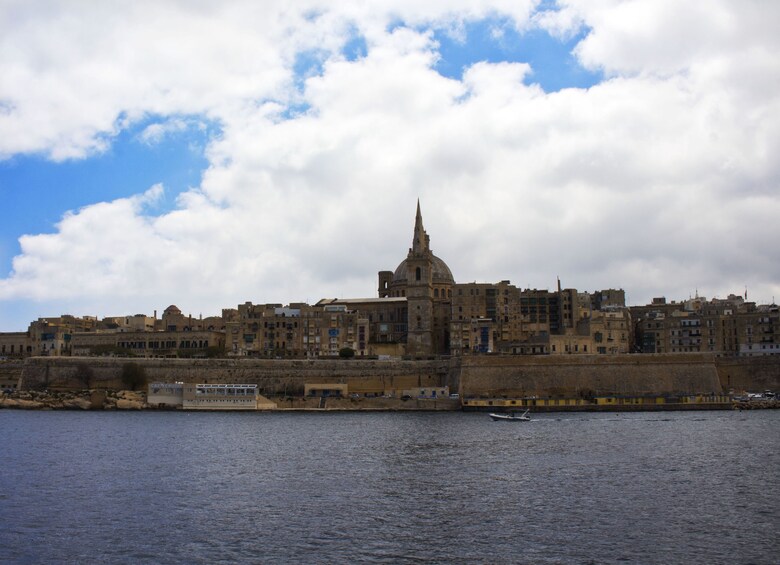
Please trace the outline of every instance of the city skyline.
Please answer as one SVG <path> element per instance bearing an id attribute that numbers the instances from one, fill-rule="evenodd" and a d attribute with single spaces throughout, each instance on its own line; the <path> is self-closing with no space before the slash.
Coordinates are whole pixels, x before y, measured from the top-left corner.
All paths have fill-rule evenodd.
<path id="1" fill-rule="evenodd" d="M 375 297 L 376 271 L 397 265 L 406 254 L 414 201 L 421 199 L 433 251 L 449 265 L 457 282 L 510 280 L 520 288 L 553 288 L 559 276 L 565 287 L 586 291 L 623 287 L 628 305 L 646 304 L 656 295 L 679 301 L 695 294 L 712 298 L 747 292 L 750 301 L 770 304 L 780 293 L 779 163 L 774 159 L 780 137 L 780 41 L 772 29 L 780 8 L 762 2 L 709 2 L 705 8 L 666 2 L 497 2 L 449 2 L 447 8 L 394 3 L 328 5 L 308 2 L 257 7 L 239 2 L 197 7 L 170 2 L 111 7 L 11 2 L 2 7 L 0 53 L 0 183 L 0 331 L 23 331 L 31 320 L 68 313 L 102 317 L 160 310 L 171 303 L 204 318 L 241 303 L 314 302 L 324 297 Z"/>

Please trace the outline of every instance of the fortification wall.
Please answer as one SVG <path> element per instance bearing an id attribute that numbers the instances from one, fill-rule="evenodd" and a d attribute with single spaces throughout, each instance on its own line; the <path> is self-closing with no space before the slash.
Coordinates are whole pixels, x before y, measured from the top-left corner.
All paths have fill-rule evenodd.
<path id="1" fill-rule="evenodd" d="M 19 361 L 0 362 L 0 389 L 12 388 L 16 388 L 22 375 L 23 367 L 23 363 Z"/>
<path id="2" fill-rule="evenodd" d="M 747 391 L 752 392 L 760 392 L 767 390 L 780 392 L 780 355 L 764 356 L 733 358 L 717 358 L 715 363 L 723 389 L 727 392 L 732 389 L 737 392 Z"/>
<path id="3" fill-rule="evenodd" d="M 643 355 L 612 356 L 484 356 L 420 361 L 330 360 L 265 360 L 243 359 L 228 360 L 77 358 L 31 358 L 26 360 L 21 372 L 23 389 L 76 389 L 85 388 L 76 375 L 78 366 L 85 363 L 93 370 L 92 388 L 124 388 L 121 379 L 122 366 L 129 361 L 143 366 L 149 381 L 213 383 L 255 383 L 264 395 L 302 395 L 304 383 L 348 383 L 350 392 L 361 392 L 431 386 L 447 386 L 465 396 L 550 397 L 578 397 L 618 395 L 628 396 L 719 393 L 735 390 L 780 390 L 780 357 L 750 358 L 717 358 L 708 354 Z"/>
<path id="4" fill-rule="evenodd" d="M 261 394 L 303 394 L 304 383 L 347 383 L 350 389 L 358 392 L 370 390 L 396 389 L 431 386 L 444 386 L 457 387 L 457 374 L 451 370 L 450 360 L 413 361 L 337 360 L 276 360 L 230 359 L 202 360 L 178 359 L 61 358 L 35 357 L 26 360 L 22 376 L 24 389 L 62 389 L 85 388 L 77 376 L 78 365 L 86 364 L 92 369 L 93 377 L 92 388 L 122 388 L 122 367 L 130 361 L 144 368 L 148 381 L 204 383 L 244 383 L 257 384 Z"/>
<path id="5" fill-rule="evenodd" d="M 523 397 L 531 396 L 572 398 L 595 396 L 636 396 L 674 394 L 720 393 L 722 389 L 713 357 L 707 354 L 651 355 L 591 356 L 561 356 L 475 357 L 463 359 L 461 378 L 461 394 L 467 397 L 492 396 Z"/>

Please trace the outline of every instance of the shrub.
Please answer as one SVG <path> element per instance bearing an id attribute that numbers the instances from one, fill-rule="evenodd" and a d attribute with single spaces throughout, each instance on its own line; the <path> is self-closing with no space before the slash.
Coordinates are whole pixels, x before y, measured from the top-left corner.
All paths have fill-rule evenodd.
<path id="1" fill-rule="evenodd" d="M 355 352 L 352 348 L 346 347 L 343 348 L 339 350 L 339 357 L 348 359 L 353 357 L 355 356 Z"/>

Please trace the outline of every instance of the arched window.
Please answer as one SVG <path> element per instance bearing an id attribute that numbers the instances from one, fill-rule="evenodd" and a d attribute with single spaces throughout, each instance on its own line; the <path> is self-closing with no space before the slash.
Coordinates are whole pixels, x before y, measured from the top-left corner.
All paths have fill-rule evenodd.
<path id="1" fill-rule="evenodd" d="M 439 297 L 439 289 L 437 288 L 435 289 L 434 290 L 434 297 L 437 298 Z"/>
<path id="2" fill-rule="evenodd" d="M 416 280 L 419 281 L 421 280 L 421 268 L 419 267 L 417 267 L 415 272 L 416 274 Z"/>

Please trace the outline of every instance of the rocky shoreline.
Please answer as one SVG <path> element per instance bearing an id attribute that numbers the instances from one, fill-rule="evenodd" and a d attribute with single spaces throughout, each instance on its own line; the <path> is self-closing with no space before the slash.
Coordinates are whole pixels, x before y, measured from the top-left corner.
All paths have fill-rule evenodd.
<path id="1" fill-rule="evenodd" d="M 0 409 L 57 410 L 139 410 L 148 408 L 145 392 L 123 390 L 119 391 L 107 390 L 81 390 L 79 391 L 23 391 L 0 395 Z"/>
<path id="2" fill-rule="evenodd" d="M 733 403 L 734 408 L 738 410 L 774 409 L 780 409 L 780 401 L 776 398 L 771 399 L 753 399 L 745 401 L 746 400 L 734 400 Z"/>

